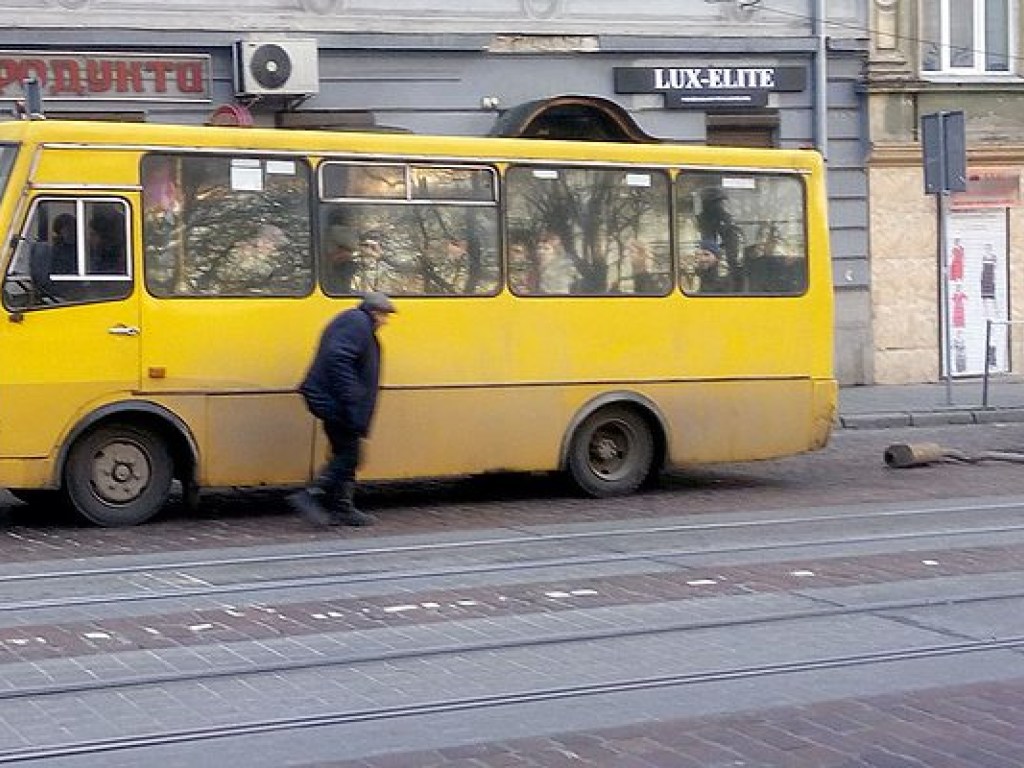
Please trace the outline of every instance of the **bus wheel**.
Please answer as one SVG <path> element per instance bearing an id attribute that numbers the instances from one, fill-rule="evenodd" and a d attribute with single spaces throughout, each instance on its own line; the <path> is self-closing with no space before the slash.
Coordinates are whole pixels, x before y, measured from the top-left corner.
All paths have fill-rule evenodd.
<path id="1" fill-rule="evenodd" d="M 650 471 L 654 453 L 653 437 L 647 424 L 639 414 L 629 408 L 610 406 L 599 410 L 588 416 L 577 429 L 573 437 L 568 458 L 569 471 L 575 483 L 586 493 L 596 498 L 628 494 L 634 491 L 643 483 Z"/>
<path id="2" fill-rule="evenodd" d="M 83 516 L 95 524 L 108 527 L 136 525 L 147 520 L 159 511 L 169 496 L 173 472 L 172 458 L 165 443 L 153 432 L 144 428 L 120 424 L 100 427 L 88 433 L 72 446 L 65 469 L 65 492 L 74 508 Z"/>

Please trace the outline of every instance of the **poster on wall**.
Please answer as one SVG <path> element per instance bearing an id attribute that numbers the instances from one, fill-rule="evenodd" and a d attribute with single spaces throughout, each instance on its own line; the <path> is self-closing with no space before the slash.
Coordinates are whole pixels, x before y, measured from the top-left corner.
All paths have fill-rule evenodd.
<path id="1" fill-rule="evenodd" d="M 1007 219 L 1005 207 L 989 209 L 951 212 L 948 222 L 948 263 L 946 293 L 951 344 L 942 346 L 944 374 L 954 376 L 981 376 L 987 361 L 989 373 L 1009 371 L 1008 326 L 1003 322 L 993 323 L 989 342 L 986 348 L 987 321 L 1005 321 L 1009 318 L 1008 296 Z"/>

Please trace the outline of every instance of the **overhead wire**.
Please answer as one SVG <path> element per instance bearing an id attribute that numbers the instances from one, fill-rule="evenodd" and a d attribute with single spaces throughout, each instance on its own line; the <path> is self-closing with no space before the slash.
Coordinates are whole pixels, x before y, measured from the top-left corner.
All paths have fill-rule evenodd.
<path id="1" fill-rule="evenodd" d="M 872 26 L 825 19 L 826 28 L 830 27 L 854 31 L 861 33 L 868 39 L 873 39 L 882 35 L 898 40 L 919 44 L 933 45 L 940 48 L 944 46 L 951 49 L 961 50 L 983 55 L 987 53 L 986 49 L 968 48 L 963 46 L 947 44 L 927 38 L 887 31 L 883 32 Z M 797 12 L 758 3 L 752 6 L 748 5 L 748 9 L 753 8 L 765 12 L 810 23 L 814 21 L 813 16 L 805 13 Z M 1002 55 L 1009 61 L 1017 62 L 1024 60 L 1024 56 L 1018 56 L 1008 51 Z M 936 72 L 949 73 L 949 69 Z"/>

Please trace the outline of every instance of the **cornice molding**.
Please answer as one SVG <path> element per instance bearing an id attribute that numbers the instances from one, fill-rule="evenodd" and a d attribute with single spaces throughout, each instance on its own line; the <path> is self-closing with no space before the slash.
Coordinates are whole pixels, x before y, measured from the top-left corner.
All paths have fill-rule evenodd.
<path id="1" fill-rule="evenodd" d="M 569 0 L 493 0 L 483 4 L 462 0 L 313 0 L 247 0 L 243 3 L 200 0 L 57 0 L 0 0 L 0 12 L 6 17 L 7 29 L 54 29 L 69 28 L 101 30 L 225 31 L 310 34 L 354 33 L 481 32 L 489 33 L 626 35 L 641 36 L 732 38 L 806 36 L 812 33 L 810 20 L 799 15 L 772 13 L 757 0 L 709 0 L 705 2 L 666 2 L 662 0 L 637 0 L 624 4 L 573 2 Z M 829 37 L 836 42 L 859 34 L 865 23 L 854 0 L 831 0 Z"/>
<path id="2" fill-rule="evenodd" d="M 921 144 L 915 143 L 874 144 L 867 158 L 867 164 L 874 168 L 901 167 L 922 167 L 922 153 Z M 980 166 L 995 165 L 1024 164 L 1024 142 L 1017 144 L 1003 143 L 969 148 L 967 155 L 968 165 Z"/>
<path id="3" fill-rule="evenodd" d="M 1009 79 L 997 81 L 972 82 L 968 81 L 950 82 L 923 80 L 915 76 L 899 73 L 886 73 L 875 72 L 867 74 L 866 83 L 869 93 L 927 93 L 964 94 L 968 95 L 979 94 L 1009 93 L 1016 94 L 1024 93 L 1024 79 Z"/>

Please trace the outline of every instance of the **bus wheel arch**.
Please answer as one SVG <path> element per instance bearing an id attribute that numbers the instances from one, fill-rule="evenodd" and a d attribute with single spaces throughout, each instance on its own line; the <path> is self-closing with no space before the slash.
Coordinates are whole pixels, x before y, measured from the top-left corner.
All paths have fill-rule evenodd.
<path id="1" fill-rule="evenodd" d="M 588 403 L 574 415 L 563 440 L 560 465 L 584 493 L 596 497 L 625 495 L 633 492 L 658 472 L 665 462 L 667 439 L 665 421 L 654 403 L 642 395 L 632 392 L 604 393 Z"/>
<path id="2" fill-rule="evenodd" d="M 173 413 L 158 405 L 146 402 L 128 402 L 104 406 L 81 421 L 64 442 L 57 466 L 59 483 L 66 498 L 81 515 L 95 524 L 109 527 L 133 525 L 144 522 L 161 510 L 167 500 L 172 480 L 179 478 L 187 500 L 196 495 L 198 455 L 196 444 L 185 424 Z"/>

